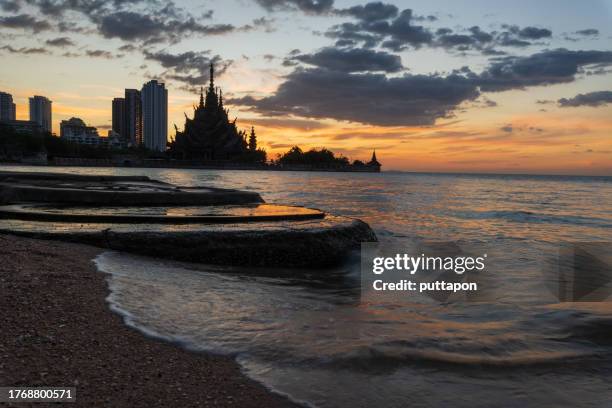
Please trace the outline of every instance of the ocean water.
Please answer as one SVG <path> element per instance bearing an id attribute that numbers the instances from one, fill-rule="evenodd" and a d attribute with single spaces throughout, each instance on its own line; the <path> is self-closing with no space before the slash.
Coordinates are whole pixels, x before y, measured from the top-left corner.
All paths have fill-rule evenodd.
<path id="1" fill-rule="evenodd" d="M 409 174 L 393 173 L 369 174 L 143 169 L 103 169 L 55 168 L 51 170 L 88 173 L 142 174 L 181 185 L 208 185 L 259 191 L 267 202 L 308 206 L 346 216 L 361 218 L 372 226 L 382 244 L 414 249 L 424 242 L 449 242 L 488 254 L 487 268 L 479 277 L 482 294 L 468 299 L 438 300 L 412 293 L 392 298 L 363 297 L 358 253 L 337 269 L 322 271 L 294 271 L 293 278 L 279 278 L 275 270 L 234 268 L 180 263 L 107 251 L 95 260 L 100 270 L 109 273 L 110 307 L 124 316 L 126 323 L 149 335 L 159 337 L 189 349 L 232 355 L 241 365 L 245 373 L 270 388 L 305 404 L 323 407 L 491 407 L 612 407 L 612 316 L 612 287 L 605 276 L 596 283 L 601 292 L 596 302 L 561 302 L 554 289 L 560 277 L 549 272 L 563 250 L 582 242 L 594 249 L 602 274 L 612 258 L 612 178 Z M 18 170 L 45 170 L 23 167 Z"/>

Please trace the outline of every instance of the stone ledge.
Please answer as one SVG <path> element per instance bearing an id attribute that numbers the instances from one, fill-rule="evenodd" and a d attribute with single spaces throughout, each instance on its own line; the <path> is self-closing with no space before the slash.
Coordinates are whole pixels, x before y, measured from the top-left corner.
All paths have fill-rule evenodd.
<path id="1" fill-rule="evenodd" d="M 361 242 L 376 241 L 376 236 L 367 224 L 359 220 L 343 217 L 327 216 L 323 219 L 297 222 L 243 223 L 223 225 L 213 224 L 163 225 L 81 224 L 3 220 L 0 233 L 4 233 L 43 239 L 50 239 L 89 244 L 108 249 L 183 261 L 225 265 L 248 266 L 319 268 L 331 266 L 341 263 L 351 250 L 359 249 Z"/>

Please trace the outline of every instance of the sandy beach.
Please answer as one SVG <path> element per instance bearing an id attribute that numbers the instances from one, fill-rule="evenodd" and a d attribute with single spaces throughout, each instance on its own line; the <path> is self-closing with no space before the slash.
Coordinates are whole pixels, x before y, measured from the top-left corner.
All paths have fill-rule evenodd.
<path id="1" fill-rule="evenodd" d="M 0 386 L 72 386 L 77 388 L 77 402 L 70 406 L 156 407 L 229 406 L 252 407 L 283 407 L 292 405 L 288 400 L 271 393 L 262 386 L 244 376 L 239 367 L 231 358 L 185 351 L 173 345 L 146 337 L 123 324 L 121 317 L 111 312 L 105 300 L 108 290 L 104 274 L 97 272 L 92 260 L 101 250 L 90 246 L 37 240 L 0 234 L 0 306 L 3 316 L 0 334 Z M 31 404 L 39 408 L 45 404 Z"/>

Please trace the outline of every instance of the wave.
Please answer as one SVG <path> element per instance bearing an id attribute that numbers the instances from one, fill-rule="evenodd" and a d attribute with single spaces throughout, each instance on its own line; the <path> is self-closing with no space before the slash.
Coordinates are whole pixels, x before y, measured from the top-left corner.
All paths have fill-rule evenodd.
<path id="1" fill-rule="evenodd" d="M 559 216 L 557 215 L 537 213 L 528 211 L 495 210 L 489 211 L 469 211 L 471 212 L 457 211 L 452 213 L 455 217 L 466 219 L 501 219 L 514 222 L 527 223 L 539 223 L 562 224 L 582 225 L 595 226 L 606 228 L 612 228 L 612 224 L 608 220 L 594 217 L 572 216 L 566 215 Z"/>
<path id="2" fill-rule="evenodd" d="M 523 368 L 548 365 L 560 365 L 567 366 L 573 363 L 583 363 L 587 360 L 595 359 L 602 355 L 602 351 L 592 348 L 585 348 L 550 350 L 544 347 L 536 348 L 528 348 L 519 351 L 503 352 L 496 352 L 485 347 L 478 353 L 444 350 L 439 348 L 415 346 L 403 341 L 395 341 L 391 342 L 380 343 L 358 349 L 346 354 L 338 355 L 328 359 L 324 365 L 331 368 L 364 371 L 377 371 L 393 369 L 406 365 L 433 366 L 454 366 L 488 368 Z"/>

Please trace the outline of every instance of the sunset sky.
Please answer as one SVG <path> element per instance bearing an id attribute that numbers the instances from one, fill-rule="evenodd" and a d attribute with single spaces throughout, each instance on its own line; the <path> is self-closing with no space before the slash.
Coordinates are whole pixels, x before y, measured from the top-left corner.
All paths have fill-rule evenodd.
<path id="1" fill-rule="evenodd" d="M 472 1 L 437 0 L 368 2 L 331 0 L 232 0 L 228 1 L 96 0 L 0 0 L 0 91 L 12 93 L 17 105 L 17 119 L 28 119 L 27 98 L 37 93 L 53 100 L 53 131 L 59 134 L 59 121 L 76 115 L 105 135 L 111 124 L 111 98 L 123 96 L 123 88 L 139 88 L 150 79 L 164 80 L 169 91 L 169 137 L 184 126 L 184 113 L 192 115 L 199 87 L 208 83 L 208 64 L 214 61 L 219 72 L 215 80 L 240 128 L 256 127 L 258 139 L 271 157 L 297 144 L 303 148 L 325 147 L 354 159 L 368 160 L 374 148 L 384 170 L 587 174 L 612 175 L 612 1 L 595 0 L 586 2 L 558 0 Z"/>

